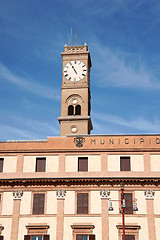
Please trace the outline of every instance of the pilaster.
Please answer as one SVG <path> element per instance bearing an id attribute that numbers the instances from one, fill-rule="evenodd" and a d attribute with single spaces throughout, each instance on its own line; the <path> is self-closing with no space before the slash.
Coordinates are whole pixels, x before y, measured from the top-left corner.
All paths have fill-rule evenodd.
<path id="1" fill-rule="evenodd" d="M 147 211 L 147 215 L 148 227 L 149 240 L 156 240 L 155 222 L 154 211 L 154 198 L 155 192 L 152 190 L 147 190 L 145 191 L 144 192 L 146 200 Z"/>
<path id="2" fill-rule="evenodd" d="M 58 190 L 56 191 L 57 199 L 57 218 L 56 233 L 56 240 L 63 240 L 64 226 L 64 202 L 66 194 L 66 190 Z"/>
<path id="3" fill-rule="evenodd" d="M 12 221 L 11 234 L 11 240 L 16 240 L 18 239 L 18 235 L 19 221 L 20 209 L 20 205 L 21 199 L 23 195 L 23 191 L 13 191 L 13 202 L 14 200 L 13 207 Z"/>
<path id="4" fill-rule="evenodd" d="M 100 193 L 101 201 L 102 199 L 101 206 L 101 210 L 102 214 L 101 212 L 102 220 L 102 240 L 109 240 L 109 221 L 108 206 L 108 200 L 110 195 L 110 191 L 106 190 L 101 190 Z"/>

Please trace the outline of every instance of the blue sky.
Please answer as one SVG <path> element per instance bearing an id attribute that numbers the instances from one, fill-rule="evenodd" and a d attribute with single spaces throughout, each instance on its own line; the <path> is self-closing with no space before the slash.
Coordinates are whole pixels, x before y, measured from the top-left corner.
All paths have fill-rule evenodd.
<path id="1" fill-rule="evenodd" d="M 20 139 L 45 139 L 49 136 L 59 136 L 60 132 L 59 125 L 57 118 L 60 116 L 61 98 L 62 66 L 61 54 L 65 43 L 68 43 L 70 30 L 72 27 L 73 31 L 72 43 L 75 43 L 74 30 L 78 28 L 79 44 L 87 43 L 91 54 L 92 63 L 91 76 L 91 98 L 92 109 L 91 114 L 94 129 L 91 134 L 129 134 L 160 133 L 160 27 L 160 2 L 156 0 L 83 0 L 79 1 L 73 0 L 0 0 L 0 114 L 0 141 Z"/>

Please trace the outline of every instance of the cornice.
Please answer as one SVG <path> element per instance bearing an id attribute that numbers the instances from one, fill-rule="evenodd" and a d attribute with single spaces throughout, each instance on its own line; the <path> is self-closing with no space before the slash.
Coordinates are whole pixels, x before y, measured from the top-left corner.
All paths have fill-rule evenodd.
<path id="1" fill-rule="evenodd" d="M 133 185 L 140 186 L 153 185 L 159 188 L 160 184 L 160 178 L 121 178 L 115 178 L 117 177 L 111 178 L 99 178 L 95 177 L 97 178 L 33 178 L 27 179 L 23 178 L 15 179 L 0 179 L 0 187 L 3 186 L 12 186 L 10 187 L 19 186 L 25 186 L 23 187 L 30 186 L 79 186 L 97 186 L 102 187 L 107 185 L 112 187 L 116 186 L 116 187 L 120 186 L 120 182 L 124 182 L 125 186 Z"/>
<path id="2" fill-rule="evenodd" d="M 152 148 L 132 148 L 128 149 L 124 148 L 107 148 L 103 149 L 95 148 L 86 148 L 88 149 L 83 148 L 79 149 L 79 148 L 67 149 L 61 148 L 63 149 L 45 149 L 39 148 L 33 149 L 26 149 L 21 148 L 23 149 L 0 149 L 0 154 L 11 153 L 15 154 L 18 153 L 39 153 L 37 154 L 46 153 L 54 153 L 56 154 L 65 153 L 69 154 L 68 153 L 74 154 L 72 153 L 86 153 L 90 154 L 94 152 L 94 153 L 99 154 L 106 152 L 104 153 L 113 153 L 115 152 L 117 154 L 122 152 L 126 152 L 127 154 L 131 152 L 135 154 L 141 152 L 142 154 L 145 152 L 154 153 L 160 153 L 160 149 Z"/>

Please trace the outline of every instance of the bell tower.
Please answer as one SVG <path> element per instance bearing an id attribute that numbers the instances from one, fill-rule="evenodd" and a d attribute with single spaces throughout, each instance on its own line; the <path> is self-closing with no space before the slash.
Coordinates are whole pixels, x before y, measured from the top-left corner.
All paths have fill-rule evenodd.
<path id="1" fill-rule="evenodd" d="M 88 48 L 86 44 L 82 46 L 69 46 L 65 45 L 63 54 L 62 52 L 63 68 L 61 94 L 61 117 L 58 118 L 60 125 L 60 136 L 73 135 L 89 134 L 92 129 L 92 124 L 90 114 L 91 109 L 90 104 L 91 95 L 90 94 L 90 73 L 91 63 L 90 54 Z"/>

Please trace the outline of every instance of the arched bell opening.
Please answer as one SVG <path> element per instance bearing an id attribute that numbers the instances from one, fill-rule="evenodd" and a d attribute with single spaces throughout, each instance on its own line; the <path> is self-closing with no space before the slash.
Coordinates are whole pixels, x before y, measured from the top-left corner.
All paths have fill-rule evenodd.
<path id="1" fill-rule="evenodd" d="M 75 110 L 75 115 L 81 115 L 81 106 L 80 105 L 76 105 Z"/>
<path id="2" fill-rule="evenodd" d="M 71 105 L 69 105 L 68 108 L 68 115 L 74 115 L 74 107 Z"/>

